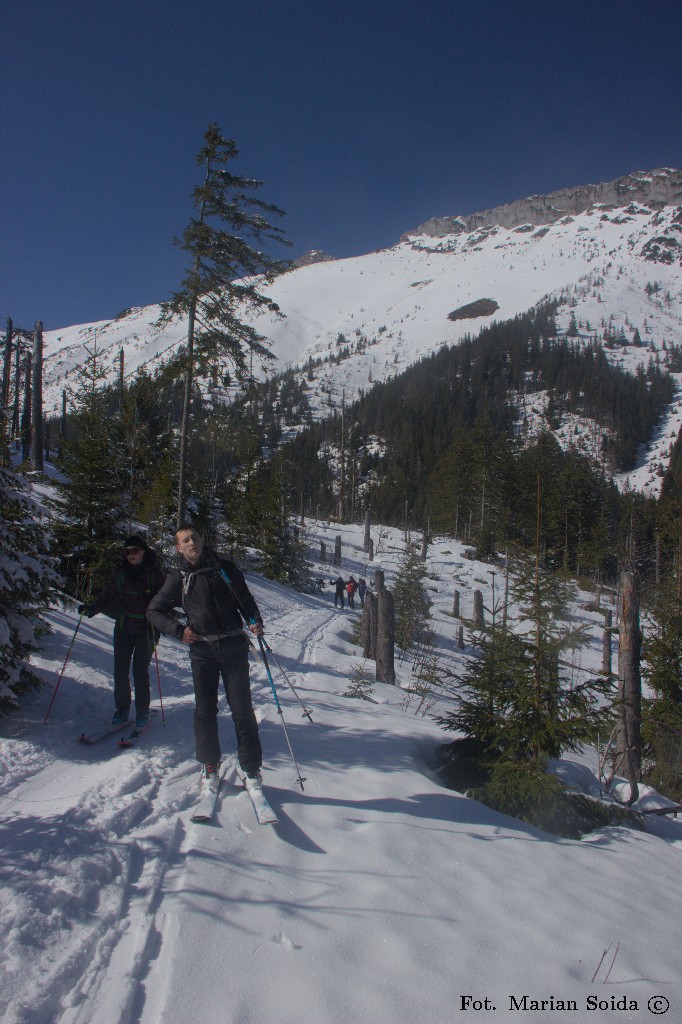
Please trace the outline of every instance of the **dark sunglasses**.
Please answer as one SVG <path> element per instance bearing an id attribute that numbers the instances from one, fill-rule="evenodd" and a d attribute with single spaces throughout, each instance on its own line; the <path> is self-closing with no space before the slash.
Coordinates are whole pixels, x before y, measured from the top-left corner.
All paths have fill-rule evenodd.
<path id="1" fill-rule="evenodd" d="M 128 547 L 124 549 L 126 556 L 133 554 L 136 554 L 143 551 L 143 548 L 133 547 Z"/>

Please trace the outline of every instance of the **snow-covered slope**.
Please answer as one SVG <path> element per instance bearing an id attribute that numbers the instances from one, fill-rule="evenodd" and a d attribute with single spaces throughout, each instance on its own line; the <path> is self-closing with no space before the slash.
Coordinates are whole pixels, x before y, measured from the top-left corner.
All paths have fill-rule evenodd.
<path id="1" fill-rule="evenodd" d="M 312 263 L 286 273 L 268 290 L 287 317 L 279 322 L 264 314 L 255 325 L 269 340 L 280 370 L 313 359 L 326 360 L 310 381 L 311 400 L 320 413 L 340 403 L 343 390 L 348 400 L 375 381 L 385 380 L 443 344 L 455 343 L 493 318 L 501 321 L 527 310 L 545 297 L 559 297 L 563 303 L 558 324 L 566 330 L 574 313 L 584 339 L 623 328 L 628 343 L 639 333 L 643 346 L 613 349 L 612 358 L 633 370 L 653 354 L 682 341 L 682 172 L 670 170 L 653 171 L 650 191 L 642 185 L 642 174 L 597 188 L 566 208 L 582 211 L 563 214 L 552 197 L 537 197 L 468 218 L 441 220 L 438 234 L 432 222 L 407 235 L 393 248 L 350 259 Z M 160 332 L 155 326 L 159 307 L 136 309 L 117 320 L 50 331 L 46 334 L 45 393 L 47 409 L 58 409 L 62 390 L 96 336 L 114 377 L 119 349 L 125 350 L 125 370 L 130 374 L 143 365 L 152 371 L 184 338 L 185 324 L 176 323 Z M 481 299 L 492 300 L 494 312 L 471 319 L 449 319 L 449 315 Z M 662 429 L 665 439 L 680 425 L 674 417 Z M 630 482 L 644 487 L 651 472 L 648 468 Z M 346 349 L 348 357 L 339 363 L 331 360 Z M 534 222 L 518 220 L 538 210 Z M 655 459 L 667 458 L 666 443 Z"/>
<path id="2" fill-rule="evenodd" d="M 81 729 L 111 714 L 111 622 L 101 616 L 83 623 L 47 726 L 42 724 L 51 691 L 39 692 L 16 719 L 0 722 L 0 942 L 0 1013 L 4 1024 L 179 1024 L 205 1020 L 247 1024 L 441 1024 L 461 1018 L 465 996 L 480 1002 L 481 1020 L 517 1021 L 511 998 L 548 1002 L 544 1010 L 526 1006 L 544 1024 L 559 1019 L 549 1000 L 575 1003 L 568 1018 L 578 1024 L 644 1020 L 649 1000 L 666 998 L 674 1021 L 682 1016 L 682 986 L 679 970 L 682 926 L 670 900 L 679 885 L 682 826 L 674 821 L 653 820 L 646 832 L 606 827 L 581 842 L 557 839 L 442 787 L 434 768 L 434 748 L 448 739 L 405 689 L 376 685 L 373 704 L 343 696 L 354 674 L 372 675 L 351 639 L 352 613 L 334 611 L 331 586 L 318 596 L 299 596 L 269 581 L 250 577 L 271 644 L 314 719 L 310 725 L 275 669 L 289 734 L 306 782 L 301 793 L 262 668 L 253 663 L 254 696 L 266 751 L 265 784 L 281 822 L 273 827 L 257 825 L 247 796 L 232 785 L 224 790 L 215 826 L 192 825 L 189 819 L 198 788 L 192 738 L 193 697 L 185 648 L 165 639 L 158 649 L 165 713 L 135 749 L 119 753 L 111 742 L 87 749 L 75 741 Z M 455 646 L 457 622 L 450 615 L 454 586 L 462 592 L 462 614 L 470 614 L 472 589 L 483 589 L 489 608 L 492 582 L 488 566 L 468 561 L 451 541 L 436 541 L 429 550 L 429 575 L 438 653 L 454 682 L 473 650 Z M 342 535 L 344 574 L 370 576 L 359 527 L 311 524 L 306 535 L 312 553 Z M 55 630 L 35 666 L 54 685 L 77 621 L 73 612 L 53 612 Z M 390 585 L 404 544 L 397 530 L 374 531 L 378 559 Z M 599 615 L 576 608 L 574 613 L 593 630 L 584 667 L 600 664 Z M 597 756 L 588 750 L 581 766 L 563 761 L 563 774 L 589 774 Z M 220 718 L 225 754 L 233 750 L 231 722 Z M 397 663 L 399 682 L 409 683 L 411 663 Z M 445 689 L 430 712 L 446 711 L 450 697 Z"/>

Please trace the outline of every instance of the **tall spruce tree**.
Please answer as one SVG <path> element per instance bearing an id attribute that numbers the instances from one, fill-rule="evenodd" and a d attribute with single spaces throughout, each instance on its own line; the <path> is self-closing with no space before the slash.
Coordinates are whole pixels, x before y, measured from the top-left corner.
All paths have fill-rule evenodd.
<path id="1" fill-rule="evenodd" d="M 191 256 L 191 267 L 180 288 L 162 308 L 160 324 L 180 315 L 187 318 L 187 343 L 184 362 L 185 392 L 181 432 L 178 498 L 178 523 L 184 518 L 187 459 L 194 378 L 222 379 L 229 363 L 239 380 L 244 378 L 247 368 L 246 354 L 251 352 L 264 363 L 272 358 L 265 339 L 243 316 L 264 311 L 282 315 L 277 305 L 259 289 L 287 267 L 251 243 L 284 242 L 282 229 L 272 225 L 267 218 L 284 212 L 253 195 L 263 182 L 232 173 L 226 166 L 239 156 L 235 140 L 224 138 L 217 124 L 211 123 L 204 136 L 204 144 L 197 157 L 197 164 L 204 169 L 204 181 L 194 189 L 193 202 L 197 212 L 176 244 Z"/>

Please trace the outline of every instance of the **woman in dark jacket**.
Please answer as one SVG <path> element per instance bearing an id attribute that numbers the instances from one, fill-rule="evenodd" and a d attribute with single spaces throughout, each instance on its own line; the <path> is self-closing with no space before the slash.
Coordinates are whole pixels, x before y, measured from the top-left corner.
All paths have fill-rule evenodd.
<path id="1" fill-rule="evenodd" d="M 79 612 L 91 617 L 103 611 L 115 619 L 113 640 L 114 660 L 114 692 L 116 708 L 112 724 L 125 724 L 128 720 L 131 703 L 130 668 L 132 662 L 135 697 L 136 727 L 143 727 L 148 720 L 150 700 L 149 666 L 157 638 L 146 618 L 146 612 L 150 601 L 164 583 L 165 576 L 157 564 L 156 554 L 139 535 L 131 535 L 125 542 L 121 561 L 101 595 L 89 603 L 80 607 Z"/>

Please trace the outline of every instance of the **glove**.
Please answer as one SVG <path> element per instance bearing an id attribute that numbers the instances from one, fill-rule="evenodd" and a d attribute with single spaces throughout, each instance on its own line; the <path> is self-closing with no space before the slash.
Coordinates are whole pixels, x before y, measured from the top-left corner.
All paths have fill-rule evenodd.
<path id="1" fill-rule="evenodd" d="M 90 609 L 90 605 L 82 604 L 77 609 L 80 616 L 84 615 L 89 618 L 92 617 L 92 613 Z"/>

